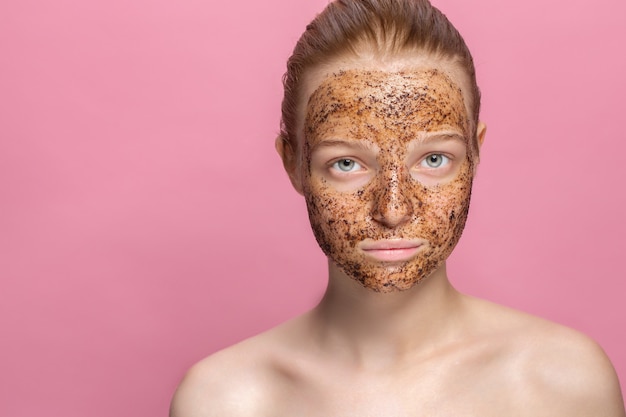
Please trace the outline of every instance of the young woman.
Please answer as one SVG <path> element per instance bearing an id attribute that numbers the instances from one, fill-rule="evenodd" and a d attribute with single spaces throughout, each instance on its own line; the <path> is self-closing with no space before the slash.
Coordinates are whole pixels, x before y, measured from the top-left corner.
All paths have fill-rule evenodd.
<path id="1" fill-rule="evenodd" d="M 471 56 L 459 33 L 442 14 L 425 0 L 341 0 L 331 3 L 307 28 L 288 63 L 282 112 L 282 131 L 275 144 L 295 190 L 304 196 L 315 237 L 328 259 L 329 283 L 321 303 L 309 313 L 272 330 L 213 355 L 192 367 L 179 388 L 172 403 L 172 417 L 227 416 L 554 416 L 621 417 L 625 416 L 619 385 L 611 364 L 598 346 L 584 336 L 566 328 L 458 293 L 449 283 L 445 262 L 461 236 L 469 208 L 471 189 L 486 129 L 479 119 L 480 97 Z"/>

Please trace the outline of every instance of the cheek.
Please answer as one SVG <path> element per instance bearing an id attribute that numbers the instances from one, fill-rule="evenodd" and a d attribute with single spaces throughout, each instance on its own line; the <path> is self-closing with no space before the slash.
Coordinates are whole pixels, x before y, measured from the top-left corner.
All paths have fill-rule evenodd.
<path id="1" fill-rule="evenodd" d="M 305 182 L 304 191 L 311 224 L 315 235 L 322 246 L 331 245 L 336 248 L 343 247 L 353 247 L 361 239 L 365 238 L 367 233 L 364 226 L 367 216 L 369 204 L 362 190 L 350 193 L 336 192 L 325 180 L 311 181 L 309 177 Z M 330 252 L 330 247 L 321 247 L 326 253 Z"/>
<path id="2" fill-rule="evenodd" d="M 461 170 L 458 176 L 447 184 L 424 190 L 421 194 L 422 209 L 418 214 L 424 227 L 425 232 L 430 234 L 427 238 L 433 242 L 454 244 L 459 239 L 464 227 L 470 205 L 472 181 L 471 170 L 471 164 L 467 163 Z"/>

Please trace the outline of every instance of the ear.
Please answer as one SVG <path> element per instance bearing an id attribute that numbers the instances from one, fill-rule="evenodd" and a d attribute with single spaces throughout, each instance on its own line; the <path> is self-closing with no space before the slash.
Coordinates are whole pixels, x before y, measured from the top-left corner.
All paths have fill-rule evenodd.
<path id="1" fill-rule="evenodd" d="M 485 138 L 487 128 L 485 123 L 481 121 L 479 121 L 476 128 L 476 137 L 478 142 L 478 146 L 479 150 L 482 146 Z M 477 171 L 480 159 L 478 156 L 474 164 L 473 175 L 476 176 Z"/>
<path id="2" fill-rule="evenodd" d="M 478 143 L 479 147 L 482 147 L 485 138 L 487 127 L 485 123 L 481 121 L 479 121 L 477 125 L 476 135 L 478 140 Z"/>
<path id="3" fill-rule="evenodd" d="M 275 147 L 277 152 L 281 158 L 285 170 L 290 180 L 292 185 L 297 192 L 302 195 L 303 193 L 300 173 L 299 173 L 297 157 L 296 153 L 289 141 L 286 140 L 283 136 L 279 135 L 275 141 Z"/>

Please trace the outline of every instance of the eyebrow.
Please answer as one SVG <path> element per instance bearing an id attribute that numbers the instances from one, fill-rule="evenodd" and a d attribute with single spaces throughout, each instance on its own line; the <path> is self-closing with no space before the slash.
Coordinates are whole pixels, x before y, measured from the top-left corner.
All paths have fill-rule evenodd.
<path id="1" fill-rule="evenodd" d="M 420 143 L 426 143 L 443 140 L 445 141 L 450 140 L 456 140 L 461 142 L 466 143 L 466 139 L 465 136 L 455 131 L 444 131 L 442 132 L 427 132 L 420 135 L 411 141 L 412 142 L 416 141 Z"/>
<path id="2" fill-rule="evenodd" d="M 457 131 L 440 131 L 438 132 L 424 132 L 409 142 L 409 145 L 421 144 L 425 144 L 437 141 L 458 141 L 466 144 L 467 142 L 465 137 Z M 326 139 L 318 142 L 311 148 L 311 152 L 321 148 L 337 146 L 342 146 L 364 150 L 375 150 L 378 146 L 367 140 L 330 139 Z"/>
<path id="3" fill-rule="evenodd" d="M 323 148 L 337 146 L 342 146 L 364 150 L 374 150 L 376 147 L 376 145 L 367 140 L 358 140 L 336 139 L 326 139 L 318 142 L 311 148 L 311 152 L 312 152 L 320 148 Z"/>

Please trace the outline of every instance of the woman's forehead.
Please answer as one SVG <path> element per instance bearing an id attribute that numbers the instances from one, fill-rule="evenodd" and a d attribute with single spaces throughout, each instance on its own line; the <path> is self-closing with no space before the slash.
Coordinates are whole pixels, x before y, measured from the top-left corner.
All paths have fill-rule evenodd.
<path id="1" fill-rule="evenodd" d="M 469 137 L 469 122 L 463 99 L 462 91 L 448 76 L 436 69 L 391 72 L 372 70 L 351 69 L 334 74 L 326 78 L 313 93 L 308 102 L 304 125 L 307 141 L 313 138 L 336 135 L 338 131 L 347 129 L 352 133 L 348 136 L 365 137 L 391 136 L 397 138 L 411 138 L 420 132 L 427 132 L 452 129 L 464 137 Z"/>
<path id="2" fill-rule="evenodd" d="M 359 89 L 363 92 L 363 87 L 371 79 L 371 91 L 380 94 L 386 89 L 392 89 L 393 85 L 385 85 L 385 80 L 411 83 L 413 87 L 421 86 L 426 88 L 439 86 L 441 88 L 447 84 L 449 89 L 458 90 L 464 103 L 466 115 L 470 117 L 471 111 L 469 83 L 468 78 L 460 66 L 450 59 L 440 59 L 426 56 L 412 57 L 410 58 L 400 57 L 396 59 L 384 61 L 379 59 L 347 58 L 335 60 L 328 64 L 318 66 L 308 71 L 304 77 L 298 124 L 300 133 L 304 124 L 304 120 L 309 107 L 312 96 L 327 84 L 331 84 L 343 75 L 356 75 L 361 82 L 352 84 L 343 82 L 341 87 L 347 95 L 356 94 Z M 390 82 L 397 86 L 398 82 Z"/>
<path id="3" fill-rule="evenodd" d="M 412 98 L 416 95 L 425 95 L 437 93 L 451 94 L 462 101 L 464 94 L 460 87 L 444 72 L 438 69 L 430 68 L 420 68 L 418 69 L 403 69 L 396 71 L 384 71 L 376 69 L 349 69 L 330 74 L 325 78 L 310 95 L 307 103 L 309 107 L 314 99 L 318 100 L 331 97 L 330 92 L 334 92 L 333 98 L 337 99 L 342 98 L 346 100 L 355 99 L 361 100 L 368 98 L 376 100 L 383 98 L 390 100 L 396 100 L 404 98 Z"/>

